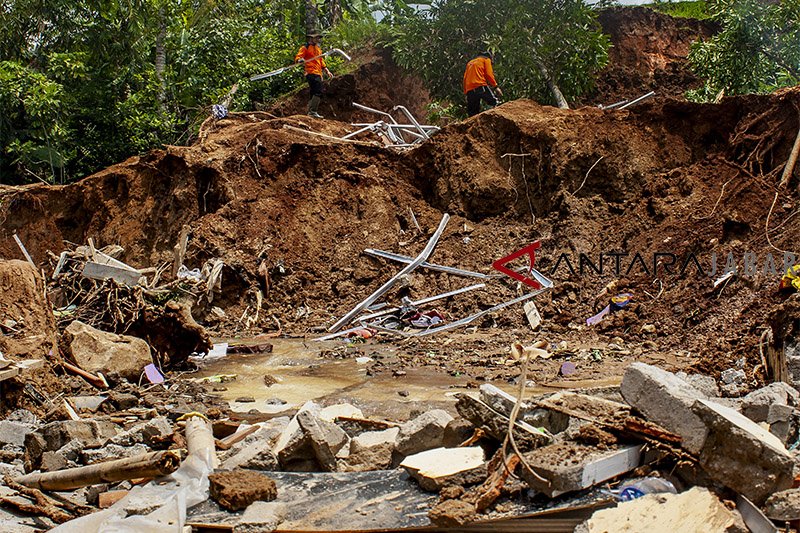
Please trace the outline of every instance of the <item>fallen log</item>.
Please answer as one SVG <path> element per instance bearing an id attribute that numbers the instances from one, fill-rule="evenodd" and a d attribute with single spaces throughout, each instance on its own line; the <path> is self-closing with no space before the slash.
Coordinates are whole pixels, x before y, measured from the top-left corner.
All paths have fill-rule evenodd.
<path id="1" fill-rule="evenodd" d="M 178 468 L 180 461 L 178 454 L 173 451 L 158 451 L 137 456 L 59 471 L 29 474 L 13 479 L 17 483 L 32 488 L 58 491 L 75 489 L 96 484 L 114 482 L 142 478 L 150 478 L 159 477 L 170 474 Z"/>

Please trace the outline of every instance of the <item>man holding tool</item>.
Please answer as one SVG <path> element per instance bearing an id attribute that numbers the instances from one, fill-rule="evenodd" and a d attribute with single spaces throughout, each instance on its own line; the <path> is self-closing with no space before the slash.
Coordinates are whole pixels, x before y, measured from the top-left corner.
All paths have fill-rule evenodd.
<path id="1" fill-rule="evenodd" d="M 496 90 L 498 95 L 502 97 L 502 91 L 498 86 L 493 74 L 492 61 L 492 54 L 488 51 L 484 51 L 467 64 L 463 80 L 463 89 L 467 102 L 467 112 L 470 117 L 479 113 L 481 106 L 481 100 L 485 101 L 492 106 L 497 106 L 499 102 L 492 91 L 491 87 Z"/>
<path id="2" fill-rule="evenodd" d="M 323 73 L 325 73 L 332 79 L 333 75 L 327 67 L 319 44 L 321 40 L 321 35 L 316 32 L 310 32 L 307 36 L 307 41 L 305 45 L 301 47 L 295 57 L 295 63 L 303 63 L 307 81 L 309 85 L 311 97 L 308 106 L 308 115 L 315 118 L 324 118 L 318 113 L 318 109 L 323 92 Z"/>

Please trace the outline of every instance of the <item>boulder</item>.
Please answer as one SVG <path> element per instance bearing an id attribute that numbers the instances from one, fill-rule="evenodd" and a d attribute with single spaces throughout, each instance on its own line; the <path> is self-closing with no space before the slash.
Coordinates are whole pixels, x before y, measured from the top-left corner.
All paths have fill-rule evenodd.
<path id="1" fill-rule="evenodd" d="M 144 340 L 130 336 L 104 332 L 79 321 L 73 321 L 66 329 L 62 337 L 62 345 L 66 354 L 72 357 L 78 366 L 91 373 L 115 374 L 135 383 L 139 378 L 145 366 L 152 363 L 152 359 L 149 345 Z"/>

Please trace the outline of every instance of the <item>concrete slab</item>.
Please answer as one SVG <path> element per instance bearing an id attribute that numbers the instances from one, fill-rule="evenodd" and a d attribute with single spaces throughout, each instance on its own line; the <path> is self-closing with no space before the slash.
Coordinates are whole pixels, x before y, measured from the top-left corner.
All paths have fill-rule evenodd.
<path id="1" fill-rule="evenodd" d="M 464 448 L 438 448 L 421 452 L 406 458 L 400 465 L 408 471 L 419 483 L 424 490 L 437 491 L 447 484 L 456 484 L 460 485 L 482 481 L 487 475 L 483 449 L 479 447 L 466 447 Z"/>

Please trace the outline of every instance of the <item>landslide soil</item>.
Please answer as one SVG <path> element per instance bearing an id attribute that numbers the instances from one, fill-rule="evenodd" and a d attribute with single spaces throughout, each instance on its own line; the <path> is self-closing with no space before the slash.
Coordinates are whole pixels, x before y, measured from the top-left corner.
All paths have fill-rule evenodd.
<path id="1" fill-rule="evenodd" d="M 420 366 L 461 376 L 467 382 L 512 378 L 520 374 L 507 355 L 510 341 L 548 340 L 558 356 L 531 364 L 530 378 L 557 386 L 618 375 L 631 360 L 643 360 L 673 369 L 692 368 L 716 375 L 743 357 L 749 372 L 760 363 L 758 342 L 771 310 L 781 303 L 775 274 L 735 278 L 714 290 L 709 271 L 712 253 L 717 252 L 720 271 L 731 252 L 741 268 L 743 253 L 754 252 L 762 266 L 767 254 L 791 249 L 798 222 L 797 178 L 785 189 L 776 188 L 798 128 L 799 91 L 791 90 L 776 95 L 728 98 L 716 105 L 702 105 L 661 97 L 623 111 L 588 107 L 564 111 L 520 99 L 448 127 L 416 149 L 400 152 L 380 146 L 368 134 L 351 143 L 312 134 L 341 135 L 354 129 L 346 122 L 262 113 L 235 113 L 226 119 L 205 124 L 195 145 L 154 151 L 115 165 L 78 183 L 62 187 L 34 186 L 0 189 L 0 255 L 14 258 L 18 252 L 10 234 L 16 230 L 40 265 L 53 253 L 93 236 L 97 245 L 120 244 L 126 249 L 124 261 L 143 268 L 169 262 L 183 224 L 192 228 L 186 262 L 191 269 L 216 256 L 224 260 L 223 290 L 213 303 L 225 311 L 224 319 L 207 310 L 195 317 L 218 335 L 248 335 L 282 328 L 284 334 L 306 335 L 323 330 L 401 268 L 363 254 L 364 248 L 375 248 L 417 256 L 446 211 L 453 216 L 430 260 L 490 274 L 492 262 L 538 239 L 537 267 L 555 280 L 555 288 L 536 300 L 545 321 L 539 333 L 530 331 L 519 305 L 473 323 L 478 328 L 402 342 L 385 355 L 375 338 L 355 351 L 377 356 L 369 371 L 373 374 Z M 485 289 L 436 304 L 452 320 L 520 295 L 525 289 L 509 278 L 497 277 Z M 465 286 L 470 280 L 418 269 L 388 296 L 419 298 Z M 374 87 L 371 78 L 402 80 L 404 75 L 381 53 L 351 73 L 355 86 Z M 681 261 L 694 253 L 705 272 L 652 270 L 655 252 L 673 253 Z M 634 303 L 590 329 L 584 322 L 618 292 L 633 292 Z M 578 267 L 581 252 L 596 263 L 602 253 L 628 253 L 618 274 L 608 260 L 602 274 Z M 566 358 L 578 364 L 577 374 L 559 378 L 557 369 Z M 376 93 L 366 100 L 357 92 L 360 102 L 386 110 L 389 105 Z M 648 271 L 637 264 L 626 272 L 636 252 L 644 258 Z M 349 110 L 349 95 L 328 104 Z M 373 116 L 352 113 L 347 120 L 374 120 Z M 415 85 L 410 90 L 421 101 L 428 97 Z M 265 297 L 256 319 L 257 291 Z M 576 272 L 557 259 L 568 255 Z"/>

